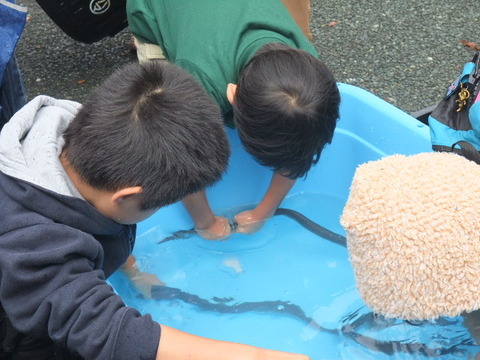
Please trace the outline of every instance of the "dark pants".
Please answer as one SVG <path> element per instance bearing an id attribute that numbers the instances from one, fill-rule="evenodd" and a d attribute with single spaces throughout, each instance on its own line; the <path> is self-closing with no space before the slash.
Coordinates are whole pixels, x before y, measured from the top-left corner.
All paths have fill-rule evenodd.
<path id="1" fill-rule="evenodd" d="M 14 327 L 13 327 L 0 304 L 0 360 L 81 360 L 82 358 L 72 355 L 67 351 L 57 346 L 49 339 L 37 339 L 17 331 Z"/>
<path id="2" fill-rule="evenodd" d="M 7 66 L 6 66 L 2 81 L 0 85 L 0 131 L 3 126 L 26 102 L 26 97 L 24 88 L 20 73 L 14 56 L 13 55 Z"/>

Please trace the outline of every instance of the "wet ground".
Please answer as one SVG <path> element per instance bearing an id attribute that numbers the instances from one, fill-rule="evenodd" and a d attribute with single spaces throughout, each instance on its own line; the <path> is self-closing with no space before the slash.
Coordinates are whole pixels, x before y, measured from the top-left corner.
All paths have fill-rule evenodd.
<path id="1" fill-rule="evenodd" d="M 312 28 L 315 45 L 321 57 L 334 72 L 337 80 L 364 88 L 407 112 L 415 112 L 439 101 L 449 83 L 456 77 L 461 65 L 473 56 L 475 51 L 461 43 L 466 42 L 480 44 L 480 8 L 478 0 L 466 0 L 461 3 L 432 0 L 364 0 L 360 1 L 312 0 Z M 126 29 L 112 38 L 106 38 L 91 45 L 77 42 L 63 33 L 39 7 L 34 0 L 17 0 L 17 3 L 28 7 L 30 17 L 17 49 L 17 56 L 30 99 L 39 94 L 47 94 L 55 97 L 83 101 L 91 88 L 99 83 L 116 68 L 127 62 L 136 60 L 129 47 L 130 35 Z"/>

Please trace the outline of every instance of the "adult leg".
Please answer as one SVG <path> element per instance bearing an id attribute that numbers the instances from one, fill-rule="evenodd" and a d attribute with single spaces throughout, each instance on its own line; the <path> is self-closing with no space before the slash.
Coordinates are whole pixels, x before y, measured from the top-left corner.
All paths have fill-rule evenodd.
<path id="1" fill-rule="evenodd" d="M 287 9 L 297 24 L 304 33 L 307 38 L 311 41 L 312 39 L 312 34 L 310 28 L 311 0 L 281 0 L 284 5 Z"/>

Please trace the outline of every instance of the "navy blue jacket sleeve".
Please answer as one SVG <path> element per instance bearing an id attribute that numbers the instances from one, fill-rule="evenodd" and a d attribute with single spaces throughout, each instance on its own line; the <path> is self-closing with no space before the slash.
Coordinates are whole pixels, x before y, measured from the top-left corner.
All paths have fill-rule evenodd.
<path id="1" fill-rule="evenodd" d="M 88 234 L 64 225 L 52 223 L 32 226 L 13 230 L 3 234 L 0 240 L 0 296 L 1 302 L 12 323 L 19 331 L 42 337 L 47 336 L 87 359 L 113 359 L 117 360 L 154 359 L 160 336 L 160 326 L 147 315 L 142 316 L 137 310 L 125 306 L 122 300 L 106 282 L 101 268 L 103 261 L 103 249 L 96 239 Z"/>

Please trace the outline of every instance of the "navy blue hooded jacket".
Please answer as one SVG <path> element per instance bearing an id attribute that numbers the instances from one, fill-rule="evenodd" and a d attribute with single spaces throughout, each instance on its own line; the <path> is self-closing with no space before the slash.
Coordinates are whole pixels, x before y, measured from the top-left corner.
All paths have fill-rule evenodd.
<path id="1" fill-rule="evenodd" d="M 17 330 L 39 338 L 49 338 L 86 359 L 154 359 L 160 335 L 160 326 L 147 315 L 142 317 L 135 309 L 125 306 L 122 300 L 104 280 L 128 258 L 134 244 L 135 226 L 122 225 L 104 216 L 82 198 L 64 172 L 58 159 L 63 143 L 62 134 L 80 106 L 76 103 L 42 96 L 34 99 L 18 112 L 3 128 L 0 138 L 0 302 L 11 322 Z"/>

